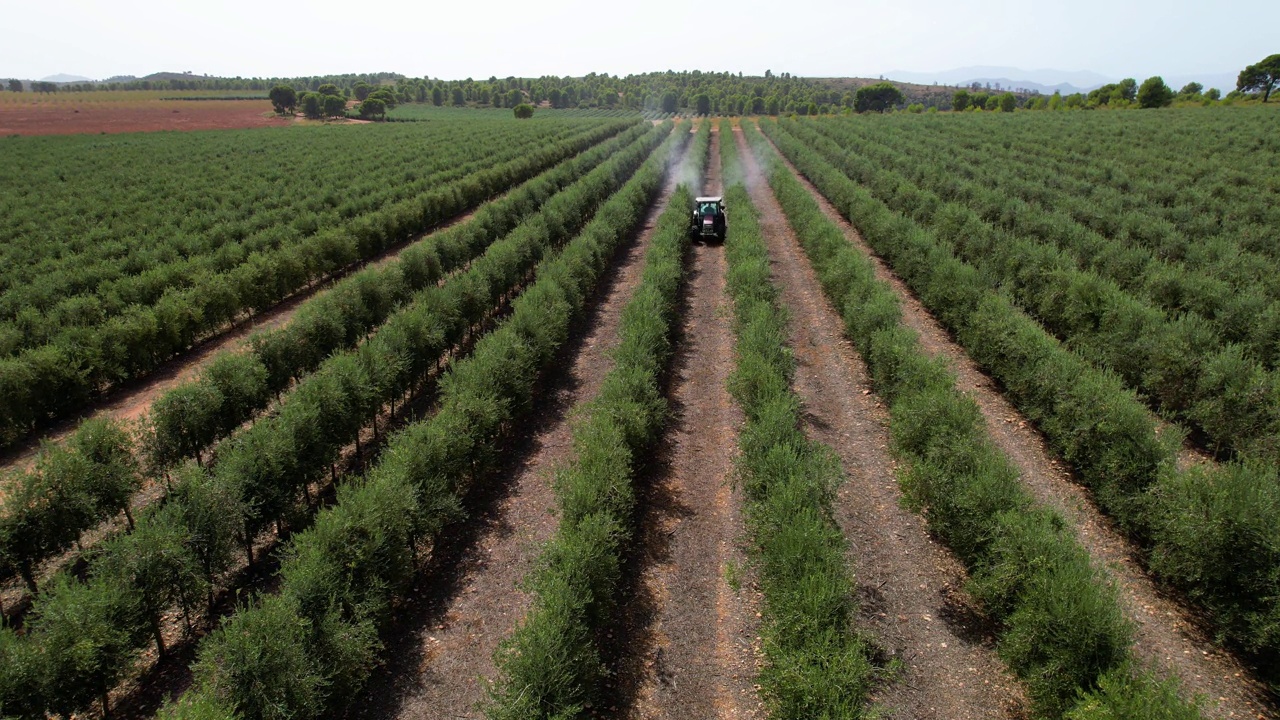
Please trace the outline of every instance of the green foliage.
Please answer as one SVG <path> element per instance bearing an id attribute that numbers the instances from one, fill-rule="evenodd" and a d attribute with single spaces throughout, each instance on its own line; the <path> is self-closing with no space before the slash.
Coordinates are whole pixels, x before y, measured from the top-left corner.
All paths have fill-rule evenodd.
<path id="1" fill-rule="evenodd" d="M 1034 703 L 1054 717 L 1075 705 L 1077 691 L 1094 687 L 1105 673 L 1123 666 L 1132 638 L 1128 622 L 1122 616 L 1116 592 L 1092 567 L 1087 554 L 1062 527 L 1061 518 L 1042 512 L 999 515 L 994 526 L 992 542 L 986 559 L 978 566 L 971 583 L 974 596 L 1007 625 L 997 645 L 1001 656 L 1025 679 Z"/>
<path id="2" fill-rule="evenodd" d="M 533 117 L 534 113 L 534 107 L 527 103 L 521 103 L 515 105 L 513 109 L 514 116 L 518 119 L 528 119 Z"/>
<path id="3" fill-rule="evenodd" d="M 181 470 L 170 502 L 140 519 L 137 531 L 108 544 L 91 564 L 89 588 L 102 589 L 123 578 L 137 613 L 132 652 L 149 629 L 157 639 L 156 612 L 176 602 L 189 614 L 210 580 L 225 569 L 234 544 L 252 539 L 254 527 L 292 511 L 302 482 L 325 471 L 325 465 L 385 401 L 392 398 L 429 371 L 448 345 L 459 341 L 462 329 L 479 321 L 503 293 L 527 276 L 545 246 L 561 242 L 663 138 L 664 129 L 637 123 L 632 131 L 574 158 L 530 188 L 512 194 L 507 201 L 477 215 L 474 226 L 465 224 L 432 239 L 435 268 L 443 257 L 455 268 L 490 242 L 490 231 L 506 222 L 508 228 L 541 202 L 548 217 L 565 218 L 552 227 L 536 216 L 522 230 L 491 246 L 491 256 L 474 263 L 468 274 L 440 287 L 424 278 L 423 305 L 411 304 L 357 351 L 333 355 L 298 386 L 276 416 L 252 426 L 221 453 L 212 477 L 190 466 Z M 298 554 L 286 570 L 299 607 L 306 610 L 311 623 L 306 648 L 324 677 L 326 707 L 336 707 L 353 695 L 369 672 L 376 647 L 376 625 L 386 618 L 387 594 L 400 590 L 411 540 L 428 527 L 403 486 L 382 484 L 349 495 L 339 490 L 340 508 L 320 517 L 310 534 L 298 536 Z M 370 284 L 355 278 L 324 297 L 358 315 L 383 302 Z M 238 377 L 233 361 L 211 376 L 225 388 L 227 397 L 242 397 L 244 388 L 261 388 L 258 379 Z M 482 288 L 486 297 L 474 296 L 468 315 L 444 312 L 432 301 L 466 297 Z M 59 624 L 41 626 L 28 637 L 37 645 L 65 631 Z M 345 573 L 352 578 L 343 597 L 333 599 L 329 582 Z M 119 671 L 108 663 L 124 663 L 128 653 L 101 657 L 99 675 Z M 304 319 L 319 316 L 301 313 L 284 333 L 311 327 Z M 401 259 L 407 265 L 432 265 L 409 249 Z M 420 506 L 433 512 L 456 507 L 456 503 L 434 501 Z M 102 438 L 81 444 L 104 457 Z M 412 351 L 396 344 L 416 337 L 424 346 Z M 332 555 L 342 555 L 336 567 L 323 562 Z M 443 323 L 445 331 L 431 332 L 428 328 Z M 572 190 L 555 194 L 576 180 Z"/>
<path id="4" fill-rule="evenodd" d="M 429 421 L 413 424 L 393 438 L 377 466 L 360 482 L 339 486 L 337 503 L 319 514 L 311 528 L 293 537 L 283 554 L 280 594 L 233 616 L 201 648 L 200 690 L 246 717 L 316 716 L 339 709 L 357 694 L 376 661 L 378 628 L 390 622 L 392 599 L 403 594 L 414 571 L 414 549 L 421 536 L 435 534 L 458 515 L 461 495 L 492 466 L 497 442 L 516 417 L 527 410 L 537 378 L 567 337 L 571 313 L 582 306 L 605 265 L 598 243 L 615 246 L 644 211 L 645 195 L 657 189 L 661 159 L 645 160 L 671 128 L 641 126 L 620 146 L 585 153 L 578 168 L 596 167 L 541 204 L 541 209 L 445 285 L 426 287 L 409 311 L 392 317 L 358 352 L 336 355 L 300 384 L 273 422 L 258 422 L 217 465 L 215 479 L 239 486 L 260 522 L 287 508 L 299 478 L 318 472 L 388 398 L 372 398 L 371 392 L 403 392 L 395 372 L 425 374 L 466 328 L 478 322 L 543 259 L 538 282 L 515 301 L 511 317 L 497 330 L 481 338 L 469 359 L 455 363 L 440 383 L 441 408 Z M 588 225 L 556 260 L 556 249 L 643 163 L 644 175 L 601 209 L 602 219 Z M 291 659 L 290 672 L 268 679 L 258 650 L 265 649 Z M 377 370 L 374 365 L 394 359 L 403 370 Z M 416 340 L 425 348 L 412 352 L 398 344 Z M 489 235 L 480 232 L 474 241 L 482 247 Z"/>
<path id="5" fill-rule="evenodd" d="M 557 474 L 555 488 L 561 512 L 561 526 L 544 552 L 530 584 L 537 596 L 532 609 L 514 635 L 503 643 L 496 656 L 500 675 L 486 712 L 493 718 L 572 717 L 600 697 L 606 673 L 596 642 L 600 629 L 613 620 L 609 613 L 619 585 L 622 547 L 632 533 L 635 498 L 631 485 L 641 456 L 653 447 L 667 415 L 658 384 L 672 352 L 671 338 L 678 311 L 677 298 L 684 279 L 683 263 L 688 247 L 684 213 L 693 197 L 681 186 L 660 217 L 637 290 L 623 312 L 619 329 L 620 343 L 613 353 L 615 364 L 574 430 L 575 463 Z M 599 273 L 619 241 L 639 219 L 657 191 L 668 152 L 660 151 L 656 162 L 641 170 L 643 180 L 615 200 L 625 204 L 619 220 L 607 234 L 592 238 L 589 227 L 584 248 L 597 244 L 593 273 Z M 710 127 L 705 123 L 691 152 L 699 169 L 705 162 Z M 678 152 L 690 134 L 679 126 L 664 150 Z M 542 276 L 553 281 L 571 271 L 568 263 Z M 585 301 L 585 294 L 575 294 L 575 304 Z"/>
<path id="6" fill-rule="evenodd" d="M 952 109 L 957 112 L 961 112 L 967 109 L 969 106 L 971 98 L 969 92 L 964 89 L 960 89 L 953 94 L 952 103 Z"/>
<path id="7" fill-rule="evenodd" d="M 1267 102 L 1271 92 L 1280 81 L 1280 53 L 1269 56 L 1256 64 L 1250 65 L 1241 71 L 1238 77 L 1236 90 L 1242 92 L 1251 92 L 1258 91 L 1263 93 L 1263 102 Z"/>
<path id="8" fill-rule="evenodd" d="M 1191 97 L 1200 96 L 1203 92 L 1204 89 L 1202 84 L 1197 82 L 1189 82 L 1178 91 L 1178 96 L 1183 97 Z"/>
<path id="9" fill-rule="evenodd" d="M 197 556 L 191 551 L 192 537 L 182 522 L 183 516 L 175 504 L 169 504 L 147 514 L 134 532 L 110 540 L 100 549 L 101 555 L 94 563 L 95 578 L 110 577 L 113 581 L 125 583 L 137 597 L 140 610 L 148 617 L 159 655 L 166 651 L 162 635 L 162 616 L 171 606 L 179 605 L 188 621 L 205 596 L 204 579 Z"/>
<path id="10" fill-rule="evenodd" d="M 272 89 L 269 94 L 269 98 L 276 113 L 283 114 L 292 112 L 297 105 L 298 101 L 297 93 L 292 87 L 285 85 L 279 85 Z"/>
<path id="11" fill-rule="evenodd" d="M 310 647 L 313 629 L 287 596 L 267 596 L 256 604 L 229 617 L 200 644 L 199 660 L 193 669 L 201 692 L 211 699 L 197 702 L 201 705 L 210 702 L 227 709 L 234 708 L 238 716 L 251 720 L 282 720 L 304 717 L 319 717 L 324 707 L 325 672 Z"/>
<path id="12" fill-rule="evenodd" d="M 770 178 L 789 217 L 818 219 L 793 221 L 834 305 L 843 308 L 850 335 L 865 357 L 877 388 L 890 400 L 894 446 L 911 468 L 904 482 L 909 501 L 924 510 L 931 527 L 973 570 L 972 590 L 1002 627 L 997 649 L 1026 683 L 1039 711 L 1055 717 L 1079 705 L 1077 696 L 1126 671 L 1129 634 L 1112 587 L 1095 569 L 1057 515 L 1034 508 L 1009 461 L 993 449 L 974 402 L 957 391 L 949 371 L 923 359 L 914 336 L 899 325 L 889 286 L 875 282 L 868 259 L 854 252 L 790 173 L 779 169 Z M 883 205 L 804 142 L 826 150 L 828 146 L 793 122 L 784 127 L 764 126 L 780 148 L 834 203 L 856 219 L 863 234 L 983 364 L 1001 360 L 994 372 L 1018 402 L 1032 394 L 1050 403 L 1074 385 L 1082 397 L 1064 403 L 1064 418 L 1033 405 L 1027 411 L 1035 419 L 1042 419 L 1050 440 L 1081 441 L 1073 462 L 1098 462 L 1099 468 L 1081 474 L 1096 479 L 1100 495 L 1124 513 L 1136 507 L 1127 500 L 1145 487 L 1142 473 L 1132 475 L 1125 464 L 1136 460 L 1125 446 L 1135 431 L 1107 427 L 1117 391 L 1079 385 L 1091 371 L 1076 364 L 1069 370 L 1038 365 L 1062 351 L 1054 344 L 1037 342 L 1044 334 L 1012 311 L 978 274 L 962 266 L 928 233 Z M 936 217 L 939 209 L 916 195 L 922 217 Z M 1100 417 L 1084 423 L 1071 415 Z M 1011 376 L 1005 369 L 1013 367 L 1025 375 Z M 1126 486 L 1125 475 L 1135 478 L 1135 486 Z"/>
<path id="13" fill-rule="evenodd" d="M 0 717 L 11 718 L 41 717 L 44 704 L 44 692 L 40 685 L 42 668 L 37 650 L 30 643 L 26 643 L 5 623 L 0 623 Z"/>
<path id="14" fill-rule="evenodd" d="M 1172 103 L 1174 95 L 1173 91 L 1166 85 L 1161 77 L 1153 76 L 1143 82 L 1137 93 L 1137 100 L 1141 108 L 1153 108 L 1166 107 Z"/>
<path id="15" fill-rule="evenodd" d="M 113 420 L 87 420 L 62 447 L 46 443 L 37 456 L 33 470 L 11 477 L 12 485 L 0 509 L 0 562 L 23 578 L 31 592 L 37 592 L 34 574 L 37 563 L 69 546 L 82 532 L 101 520 L 127 510 L 129 500 L 141 480 L 133 455 L 133 443 L 127 431 Z"/>
<path id="16" fill-rule="evenodd" d="M 999 96 L 998 102 L 1000 111 L 1003 112 L 1013 112 L 1017 106 L 1017 97 L 1011 92 L 1006 92 Z"/>
<path id="17" fill-rule="evenodd" d="M 905 97 L 897 86 L 889 82 L 883 82 L 860 87 L 855 94 L 854 108 L 858 113 L 869 112 L 884 112 L 889 109 L 904 102 Z"/>
<path id="18" fill-rule="evenodd" d="M 789 718 L 825 717 L 830 718 L 865 717 L 869 688 L 878 670 L 870 663 L 871 649 L 851 628 L 857 609 L 852 578 L 847 569 L 845 539 L 831 517 L 831 507 L 842 472 L 832 449 L 808 440 L 800 428 L 799 401 L 790 388 L 795 362 L 787 345 L 786 317 L 770 279 L 769 257 L 753 204 L 737 172 L 725 171 L 730 181 L 726 199 L 735 209 L 734 231 L 726 243 L 729 294 L 734 299 L 737 366 L 730 380 L 730 390 L 748 418 L 739 442 L 742 454 L 739 467 L 748 499 L 747 516 L 763 594 L 763 645 L 766 663 L 760 674 L 761 690 L 773 716 Z M 721 143 L 726 170 L 739 162 L 733 143 Z M 824 276 L 824 284 L 837 281 Z M 731 134 L 722 126 L 722 137 Z"/>
<path id="19" fill-rule="evenodd" d="M 385 101 L 377 98 L 363 100 L 359 107 L 360 117 L 369 118 L 385 118 L 387 107 Z"/>
<path id="20" fill-rule="evenodd" d="M 345 116 L 346 102 L 345 98 L 335 95 L 323 95 L 322 102 L 323 113 L 325 117 L 333 118 Z"/>
<path id="21" fill-rule="evenodd" d="M 240 716 L 210 694 L 199 691 L 190 691 L 181 696 L 177 701 L 167 701 L 157 714 L 161 720 L 239 720 Z"/>
<path id="22" fill-rule="evenodd" d="M 105 701 L 107 692 L 121 676 L 135 656 L 138 641 L 146 632 L 147 624 L 137 595 L 120 579 L 104 577 L 101 582 L 81 583 L 63 576 L 56 576 L 53 582 L 35 601 L 30 622 L 30 633 L 41 638 L 37 647 L 45 705 L 48 710 L 66 715 L 86 710 L 97 700 Z"/>
<path id="23" fill-rule="evenodd" d="M 1171 680 L 1161 681 L 1141 671 L 1125 668 L 1107 674 L 1100 679 L 1098 689 L 1087 693 L 1075 707 L 1064 716 L 1065 720 L 1197 720 L 1203 716 L 1197 706 L 1183 702 L 1178 696 L 1176 683 Z"/>
<path id="24" fill-rule="evenodd" d="M 1188 590 L 1192 598 L 1209 608 L 1217 621 L 1250 652 L 1273 653 L 1280 644 L 1280 606 L 1274 599 L 1280 591 L 1280 525 L 1274 521 L 1280 513 L 1280 487 L 1274 467 L 1249 464 L 1218 469 L 1200 468 L 1166 477 L 1156 489 L 1151 507 L 1154 547 L 1150 566 L 1159 575 Z"/>
<path id="25" fill-rule="evenodd" d="M 299 102 L 305 116 L 311 119 L 318 119 L 323 117 L 325 105 L 324 96 L 318 93 L 310 92 L 302 94 L 299 98 Z"/>
<path id="26" fill-rule="evenodd" d="M 148 224 L 148 235 L 167 240 L 132 242 L 122 259 L 116 245 L 78 238 L 100 232 L 73 208 L 86 192 L 101 192 L 120 183 L 94 184 L 92 168 L 79 168 L 73 183 L 29 173 L 24 181 L 39 189 L 60 215 L 31 222 L 42 228 L 24 246 L 31 257 L 9 265 L 12 282 L 0 297 L 0 315 L 22 314 L 24 348 L 12 348 L 16 356 L 0 360 L 0 442 L 12 443 L 36 426 L 80 409 L 105 385 L 148 373 L 207 333 L 224 327 L 246 309 L 266 310 L 307 283 L 324 278 L 463 211 L 637 122 L 568 119 L 555 125 L 515 126 L 498 118 L 436 122 L 430 129 L 388 128 L 407 160 L 366 166 L 357 136 L 315 137 L 318 155 L 347 156 L 340 173 L 320 169 L 328 160 L 307 170 L 326 180 L 310 180 L 301 196 L 292 193 L 288 176 L 276 177 L 251 158 L 285 152 L 294 137 L 201 136 L 173 144 L 145 139 L 141 148 L 100 139 L 113 161 L 144 168 L 126 182 L 151 188 L 131 201 L 126 216 Z M 210 198 L 209 207 L 195 213 L 171 203 L 155 204 L 136 199 L 162 196 L 173 181 L 190 188 L 193 196 Z M 76 270 L 52 270 L 36 276 L 28 262 L 52 262 L 63 251 Z M 74 321 L 55 312 L 64 295 L 66 305 L 97 308 L 93 317 Z M 212 164 L 211 156 L 235 146 L 242 165 Z M 200 443 L 184 448 L 168 445 L 164 462 L 193 455 Z M 245 210 L 260 186 L 271 188 L 272 203 Z M 165 441 L 181 445 L 181 425 L 170 427 Z M 305 198 L 326 198 L 301 214 L 297 205 Z M 138 165 L 126 158 L 140 151 L 156 161 Z M 270 362 L 265 363 L 273 389 L 283 387 Z M 97 291 L 78 296 L 75 287 L 102 283 Z M 0 321 L 0 338 L 11 337 L 12 321 Z M 137 235 L 137 231 L 118 226 L 114 232 Z M 35 158 L 35 146 L 18 154 Z M 185 171 L 198 166 L 201 172 L 188 178 Z"/>

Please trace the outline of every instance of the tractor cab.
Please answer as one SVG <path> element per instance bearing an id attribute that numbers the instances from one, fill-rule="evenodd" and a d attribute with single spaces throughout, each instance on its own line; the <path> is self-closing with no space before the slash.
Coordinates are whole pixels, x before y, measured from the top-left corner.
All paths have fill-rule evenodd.
<path id="1" fill-rule="evenodd" d="M 727 217 L 722 196 L 707 196 L 695 198 L 690 227 L 690 234 L 692 239 L 701 239 L 708 242 L 712 240 L 723 242 L 727 231 Z"/>

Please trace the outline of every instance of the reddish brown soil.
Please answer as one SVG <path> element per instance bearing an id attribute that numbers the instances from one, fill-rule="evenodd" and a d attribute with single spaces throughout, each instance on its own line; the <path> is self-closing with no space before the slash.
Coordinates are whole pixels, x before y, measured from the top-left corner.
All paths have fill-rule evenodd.
<path id="1" fill-rule="evenodd" d="M 415 648 L 411 662 L 396 660 L 372 687 L 376 702 L 354 714 L 363 717 L 439 718 L 478 718 L 496 670 L 492 659 L 499 643 L 511 635 L 529 608 L 531 597 L 520 584 L 529 575 L 544 543 L 549 540 L 558 525 L 555 496 L 550 485 L 555 473 L 573 460 L 572 427 L 576 410 L 596 395 L 612 364 L 611 351 L 616 347 L 622 310 L 639 284 L 656 220 L 676 187 L 672 179 L 648 213 L 642 233 L 622 250 L 576 336 L 581 338 L 564 358 L 568 370 L 552 380 L 528 444 L 513 462 L 510 479 L 490 506 L 470 521 L 474 535 L 462 550 L 445 596 L 427 604 L 426 621 L 412 631 L 415 636 L 396 641 Z"/>
<path id="2" fill-rule="evenodd" d="M 838 223 L 849 241 L 873 260 L 877 277 L 891 285 L 901 298 L 903 321 L 917 333 L 925 353 L 946 358 L 958 375 L 958 387 L 977 401 L 995 444 L 1012 460 L 1036 500 L 1061 512 L 1075 530 L 1078 540 L 1119 587 L 1123 611 L 1136 627 L 1133 653 L 1156 671 L 1178 677 L 1187 696 L 1198 694 L 1209 699 L 1208 716 L 1216 718 L 1262 718 L 1275 716 L 1262 687 L 1238 659 L 1217 647 L 1194 613 L 1159 588 L 1142 568 L 1130 544 L 1110 519 L 1098 509 L 1089 494 L 1053 454 L 1042 435 L 998 390 L 997 383 L 985 375 L 906 287 L 874 253 L 858 232 L 792 165 L 786 164 L 808 188 L 829 218 Z"/>
<path id="3" fill-rule="evenodd" d="M 288 125 L 292 121 L 272 115 L 269 100 L 253 100 L 166 101 L 162 100 L 118 101 L 90 101 L 71 103 L 0 103 L 0 136 L 16 135 L 51 135 L 141 132 L 167 130 L 178 131 L 257 128 Z"/>
<path id="4" fill-rule="evenodd" d="M 895 478 L 897 467 L 888 449 L 887 412 L 872 390 L 864 363 L 846 339 L 838 312 L 830 305 L 788 222 L 738 129 L 736 135 L 747 172 L 747 184 L 769 246 L 774 280 L 791 317 L 790 343 L 797 361 L 795 389 L 800 396 L 808 435 L 836 449 L 848 480 L 838 493 L 836 517 L 850 544 L 850 560 L 855 569 L 861 604 L 860 626 L 871 631 L 887 654 L 902 661 L 902 674 L 877 692 L 877 701 L 891 718 L 1011 718 L 1025 714 L 1022 690 L 994 653 L 992 639 L 979 622 L 963 589 L 967 576 L 963 567 L 945 548 L 933 542 L 921 517 L 903 508 Z"/>
<path id="5" fill-rule="evenodd" d="M 619 718 L 752 718 L 764 716 L 753 684 L 757 669 L 757 594 L 746 584 L 737 592 L 730 585 L 729 576 L 747 567 L 740 543 L 745 532 L 740 514 L 741 493 L 732 486 L 733 459 L 742 415 L 727 393 L 727 381 L 734 364 L 731 312 L 725 290 L 726 265 L 722 246 L 694 245 L 677 357 L 671 377 L 672 418 L 663 465 L 654 475 L 645 494 L 638 577 L 635 591 L 619 614 L 625 618 L 621 652 L 630 654 L 630 660 L 619 664 Z M 713 195 L 719 192 L 718 133 L 713 133 L 710 168 L 702 190 Z"/>

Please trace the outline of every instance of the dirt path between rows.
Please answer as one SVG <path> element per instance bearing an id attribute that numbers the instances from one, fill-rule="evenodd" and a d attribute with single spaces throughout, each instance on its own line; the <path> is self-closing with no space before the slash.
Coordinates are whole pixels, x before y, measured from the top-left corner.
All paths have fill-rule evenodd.
<path id="1" fill-rule="evenodd" d="M 1267 699 L 1265 689 L 1236 657 L 1219 649 L 1194 616 L 1176 600 L 1160 590 L 1144 570 L 1131 545 L 1111 521 L 1096 507 L 1087 491 L 1055 457 L 1040 432 L 999 392 L 997 383 L 984 374 L 903 283 L 872 250 L 857 231 L 796 168 L 784 159 L 786 166 L 804 183 L 829 218 L 838 224 L 853 245 L 873 260 L 877 277 L 893 286 L 902 303 L 903 321 L 917 333 L 925 353 L 946 358 L 958 375 L 958 387 L 976 400 L 995 444 L 1012 460 L 1035 500 L 1062 513 L 1098 566 L 1104 568 L 1119 586 L 1123 613 L 1135 623 L 1134 655 L 1161 674 L 1172 674 L 1180 680 L 1186 695 L 1202 695 L 1208 699 L 1207 714 L 1214 718 L 1275 718 L 1275 710 Z"/>
<path id="2" fill-rule="evenodd" d="M 764 717 L 755 691 L 758 595 L 746 583 L 736 592 L 727 577 L 748 562 L 740 544 L 746 534 L 740 513 L 742 493 L 732 486 L 732 473 L 737 433 L 744 419 L 727 392 L 727 381 L 734 365 L 731 311 L 725 288 L 726 264 L 722 246 L 694 245 L 681 328 L 668 392 L 673 413 L 659 467 L 652 475 L 643 500 L 636 590 L 620 610 L 629 662 L 618 668 L 620 695 L 617 717 L 643 719 Z M 717 132 L 712 132 L 711 160 L 702 190 L 710 195 L 721 192 Z"/>
<path id="3" fill-rule="evenodd" d="M 790 316 L 790 343 L 797 361 L 795 389 L 801 398 L 807 435 L 836 449 L 848 480 L 839 490 L 835 515 L 847 539 L 861 603 L 860 625 L 873 633 L 886 652 L 903 662 L 902 674 L 877 691 L 876 698 L 890 718 L 1017 718 L 1026 713 L 1022 689 L 996 656 L 992 637 L 976 618 L 963 587 L 968 577 L 962 565 L 942 546 L 933 541 L 922 518 L 904 508 L 895 478 L 897 468 L 889 450 L 888 413 L 874 393 L 863 361 L 843 334 L 843 322 L 825 297 L 816 276 L 739 130 L 735 129 L 751 196 L 760 213 L 761 228 L 769 246 L 773 276 Z"/>
<path id="4" fill-rule="evenodd" d="M 582 339 L 564 355 L 566 370 L 552 380 L 528 442 L 514 461 L 512 475 L 482 513 L 467 522 L 477 528 L 460 553 L 450 582 L 440 586 L 440 598 L 419 599 L 423 612 L 409 636 L 392 642 L 412 648 L 408 653 L 394 652 L 395 658 L 372 684 L 373 701 L 351 715 L 356 717 L 441 718 L 481 718 L 480 707 L 496 674 L 493 657 L 499 642 L 510 636 L 527 613 L 532 597 L 519 586 L 534 568 L 542 547 L 557 529 L 556 498 L 551 486 L 554 474 L 573 460 L 572 425 L 575 408 L 596 395 L 613 362 L 610 354 L 617 345 L 622 311 L 640 282 L 645 257 L 658 218 L 675 190 L 675 170 L 646 216 L 641 233 L 622 249 L 576 335 Z"/>
<path id="5" fill-rule="evenodd" d="M 16 469 L 28 469 L 33 463 L 42 440 L 60 444 L 70 437 L 83 421 L 92 418 L 108 418 L 121 421 L 136 421 L 147 413 L 154 401 L 173 388 L 193 378 L 223 352 L 243 352 L 249 348 L 249 339 L 254 333 L 276 329 L 287 325 L 303 304 L 332 287 L 340 279 L 368 267 L 381 267 L 394 260 L 406 249 L 427 237 L 470 219 L 478 207 L 394 245 L 366 261 L 305 287 L 269 310 L 249 317 L 236 325 L 199 342 L 189 350 L 142 378 L 124 383 L 110 390 L 88 410 L 43 432 L 37 432 L 29 440 L 0 456 L 0 474 Z"/>

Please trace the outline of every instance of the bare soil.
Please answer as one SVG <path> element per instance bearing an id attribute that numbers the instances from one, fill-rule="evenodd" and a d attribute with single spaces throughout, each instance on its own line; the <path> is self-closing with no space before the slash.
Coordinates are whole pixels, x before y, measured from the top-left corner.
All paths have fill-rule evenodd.
<path id="1" fill-rule="evenodd" d="M 695 245 L 668 395 L 673 413 L 661 459 L 643 492 L 639 549 L 633 565 L 634 585 L 627 601 L 618 613 L 622 620 L 615 641 L 622 659 L 617 663 L 617 704 L 598 714 L 627 718 L 763 718 L 763 711 L 753 685 L 757 670 L 757 594 L 746 581 L 737 591 L 730 584 L 730 576 L 745 576 L 746 557 L 741 546 L 745 531 L 740 513 L 741 493 L 732 484 L 736 439 L 743 417 L 727 392 L 727 381 L 734 364 L 730 301 L 725 291 L 726 263 L 721 245 Z M 702 188 L 707 195 L 721 192 L 717 132 L 712 132 L 711 164 Z"/>
<path id="2" fill-rule="evenodd" d="M 848 221 L 788 161 L 787 166 L 807 186 L 828 217 L 839 224 L 849 241 L 873 260 L 877 277 L 891 285 L 900 296 L 904 322 L 918 334 L 924 352 L 946 358 L 958 375 L 958 387 L 976 400 L 995 444 L 1011 459 L 1036 500 L 1062 513 L 1087 551 L 1118 585 L 1124 614 L 1135 623 L 1134 655 L 1155 670 L 1178 677 L 1187 696 L 1200 695 L 1208 699 L 1207 714 L 1214 718 L 1263 718 L 1276 716 L 1263 687 L 1244 663 L 1215 644 L 1200 618 L 1153 581 L 1144 570 L 1135 550 L 1114 523 L 1097 508 L 1088 492 L 1055 456 L 1036 427 L 1001 394 L 997 383 L 983 372 L 876 254 Z"/>
<path id="3" fill-rule="evenodd" d="M 287 126 L 292 120 L 273 115 L 270 101 L 264 100 L 215 100 L 193 101 L 163 100 L 141 100 L 130 102 L 114 102 L 96 101 L 44 103 L 40 102 L 0 104 L 0 136 L 19 135 L 109 134 L 133 132 L 238 129 Z"/>
<path id="4" fill-rule="evenodd" d="M 448 551 L 455 556 L 452 569 L 437 563 L 442 573 L 412 604 L 404 632 L 393 641 L 393 660 L 371 683 L 371 701 L 351 713 L 352 717 L 447 718 L 478 718 L 496 672 L 493 657 L 500 642 L 510 636 L 529 609 L 532 597 L 520 584 L 534 568 L 541 549 L 559 526 L 552 483 L 555 473 L 573 461 L 572 430 L 576 409 L 595 396 L 613 364 L 611 353 L 618 343 L 618 328 L 622 311 L 638 285 L 658 215 L 663 211 L 675 187 L 674 172 L 647 215 L 641 232 L 621 250 L 615 264 L 603 280 L 592 305 L 573 337 L 578 338 L 562 357 L 565 369 L 548 382 L 545 401 L 526 442 L 512 456 L 508 480 L 479 502 L 475 514 L 465 522 L 467 538 Z"/>
<path id="5" fill-rule="evenodd" d="M 790 315 L 790 343 L 797 361 L 795 389 L 800 396 L 807 435 L 836 449 L 848 480 L 839 490 L 836 517 L 850 544 L 850 561 L 856 570 L 861 607 L 860 625 L 874 634 L 884 650 L 902 663 L 902 673 L 877 691 L 876 698 L 889 718 L 1015 718 L 1027 713 L 1022 689 L 994 653 L 994 641 L 965 592 L 966 570 L 947 550 L 932 539 L 922 518 L 904 508 L 895 477 L 898 468 L 889 451 L 888 413 L 872 390 L 865 364 L 844 335 L 839 314 L 826 299 L 815 274 L 739 130 L 735 132 L 745 164 L 747 184 L 769 246 L 774 279 Z"/>

